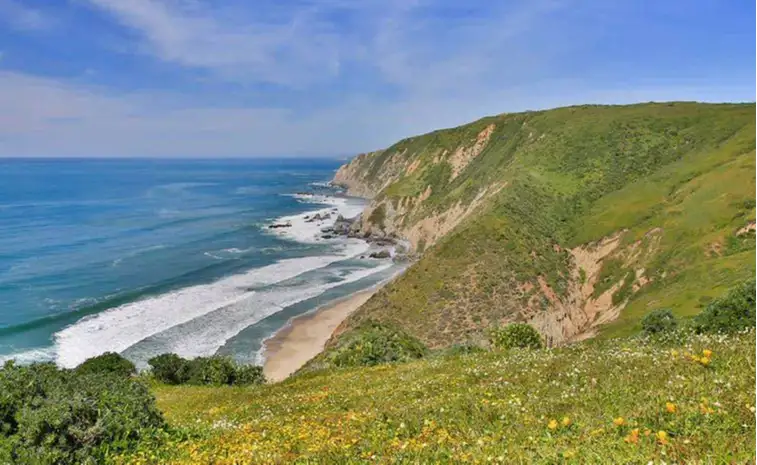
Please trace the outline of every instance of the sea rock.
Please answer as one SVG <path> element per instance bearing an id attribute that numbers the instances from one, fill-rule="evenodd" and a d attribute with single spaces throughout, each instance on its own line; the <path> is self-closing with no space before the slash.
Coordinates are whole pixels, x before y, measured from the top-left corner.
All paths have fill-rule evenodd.
<path id="1" fill-rule="evenodd" d="M 370 258 L 381 259 L 389 258 L 391 257 L 391 253 L 387 250 L 384 249 L 376 252 L 372 252 L 369 256 Z"/>
<path id="2" fill-rule="evenodd" d="M 340 214 L 337 218 L 333 226 L 334 232 L 340 235 L 349 235 L 353 222 L 354 221 L 346 219 Z"/>
<path id="3" fill-rule="evenodd" d="M 322 220 L 320 213 L 316 213 L 316 214 L 309 218 L 306 218 L 305 222 L 310 223 Z"/>
<path id="4" fill-rule="evenodd" d="M 269 229 L 273 229 L 284 228 L 292 227 L 292 224 L 289 222 L 285 223 L 275 223 L 268 226 Z"/>

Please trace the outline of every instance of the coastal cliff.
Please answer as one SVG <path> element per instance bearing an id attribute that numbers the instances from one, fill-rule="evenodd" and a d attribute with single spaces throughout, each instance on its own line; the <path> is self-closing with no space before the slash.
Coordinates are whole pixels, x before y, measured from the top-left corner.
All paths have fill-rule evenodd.
<path id="1" fill-rule="evenodd" d="M 488 117 L 466 125 L 405 139 L 386 149 L 359 155 L 339 169 L 332 182 L 346 187 L 349 193 L 372 199 L 358 223 L 361 234 L 394 235 L 405 239 L 422 258 L 400 277 L 376 294 L 341 326 L 342 332 L 368 320 L 386 321 L 401 327 L 435 348 L 481 338 L 487 327 L 514 321 L 529 322 L 553 345 L 593 336 L 601 327 L 606 335 L 631 332 L 645 312 L 667 306 L 683 317 L 698 312 L 702 304 L 691 297 L 691 288 L 715 295 L 754 271 L 754 233 L 748 226 L 754 222 L 754 173 L 755 121 L 753 104 L 719 105 L 691 103 L 668 103 L 623 106 L 582 106 Z"/>

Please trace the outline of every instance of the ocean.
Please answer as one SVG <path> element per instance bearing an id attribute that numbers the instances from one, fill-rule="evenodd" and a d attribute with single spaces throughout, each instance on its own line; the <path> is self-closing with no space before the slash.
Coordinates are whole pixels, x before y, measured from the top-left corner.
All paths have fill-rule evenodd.
<path id="1" fill-rule="evenodd" d="M 170 351 L 186 357 L 227 354 L 244 363 L 262 363 L 262 342 L 292 318 L 328 302 L 386 280 L 400 269 L 390 260 L 368 259 L 369 245 L 359 239 L 322 239 L 320 232 L 337 214 L 352 218 L 364 208 L 364 200 L 349 197 L 326 184 L 341 163 L 323 159 L 179 160 L 131 159 L 0 159 L 0 361 L 15 359 L 20 362 L 53 361 L 64 367 L 73 367 L 88 358 L 107 351 L 120 352 L 143 368 L 151 356 Z M 331 220 L 307 223 L 303 218 L 316 212 L 332 213 Z M 268 225 L 288 222 L 292 227 L 272 229 Z"/>

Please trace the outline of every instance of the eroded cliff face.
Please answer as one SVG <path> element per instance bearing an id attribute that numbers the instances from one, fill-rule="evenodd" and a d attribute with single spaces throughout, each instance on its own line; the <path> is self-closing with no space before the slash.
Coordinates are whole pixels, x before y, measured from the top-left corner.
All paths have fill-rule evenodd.
<path id="1" fill-rule="evenodd" d="M 382 169 L 374 176 L 369 176 L 369 166 L 383 153 L 383 149 L 358 155 L 348 162 L 340 167 L 335 174 L 332 183 L 346 188 L 349 195 L 371 199 L 377 195 L 385 186 L 397 179 L 388 170 Z"/>
<path id="2" fill-rule="evenodd" d="M 334 184 L 345 187 L 348 194 L 366 198 L 373 199 L 361 216 L 359 224 L 360 235 L 394 236 L 406 240 L 412 251 L 417 252 L 433 245 L 479 208 L 484 202 L 502 189 L 506 183 L 496 183 L 481 185 L 472 199 L 461 199 L 439 208 L 425 208 L 430 197 L 435 194 L 434 189 L 440 187 L 434 183 L 442 180 L 436 179 L 424 183 L 425 187 L 415 195 L 381 195 L 383 191 L 399 180 L 413 178 L 425 172 L 438 168 L 447 174 L 447 179 L 443 180 L 445 184 L 459 176 L 471 162 L 485 150 L 496 126 L 492 122 L 469 140 L 464 140 L 452 150 L 446 149 L 435 149 L 432 156 L 428 157 L 428 146 L 421 146 L 417 152 L 403 146 L 358 155 L 348 163 L 340 167 L 332 180 Z"/>
<path id="3" fill-rule="evenodd" d="M 346 321 L 339 330 L 346 330 L 368 320 L 381 320 L 403 327 L 433 348 L 483 338 L 487 327 L 518 321 L 531 323 L 552 346 L 593 336 L 605 324 L 616 321 L 629 306 L 635 316 L 622 321 L 631 326 L 647 311 L 663 304 L 689 313 L 694 304 L 684 278 L 701 283 L 705 292 L 737 281 L 754 269 L 753 257 L 744 254 L 754 250 L 754 105 L 651 104 L 619 107 L 588 106 L 489 117 L 463 126 L 406 139 L 386 149 L 357 156 L 339 169 L 332 182 L 345 186 L 350 194 L 372 199 L 354 228 L 357 235 L 404 238 L 419 260 L 400 277 L 381 290 Z M 705 280 L 701 271 L 707 267 L 740 271 L 716 274 Z"/>

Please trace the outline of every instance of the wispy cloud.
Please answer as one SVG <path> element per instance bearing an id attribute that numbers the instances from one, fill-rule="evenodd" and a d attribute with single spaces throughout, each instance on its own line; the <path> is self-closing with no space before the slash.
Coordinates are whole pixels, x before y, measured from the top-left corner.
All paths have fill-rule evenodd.
<path id="1" fill-rule="evenodd" d="M 0 0 L 0 20 L 13 29 L 23 31 L 42 31 L 47 30 L 55 26 L 56 22 L 54 18 L 44 13 L 42 10 L 29 7 L 20 2 L 13 0 Z"/>
<path id="2" fill-rule="evenodd" d="M 252 15 L 242 4 L 214 8 L 192 1 L 131 0 L 89 0 L 92 5 L 116 18 L 121 24 L 136 32 L 140 38 L 139 51 L 150 54 L 162 60 L 184 66 L 212 71 L 223 77 L 241 80 L 290 84 L 302 84 L 329 77 L 338 71 L 341 45 L 338 37 L 329 24 L 320 17 L 318 8 L 307 5 L 285 10 L 275 7 L 261 8 Z"/>

